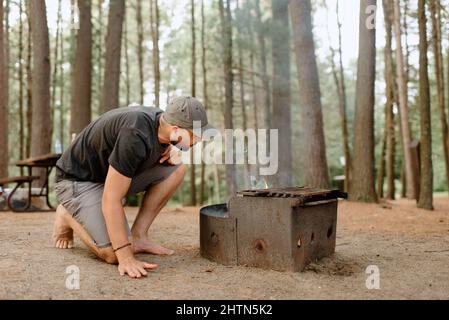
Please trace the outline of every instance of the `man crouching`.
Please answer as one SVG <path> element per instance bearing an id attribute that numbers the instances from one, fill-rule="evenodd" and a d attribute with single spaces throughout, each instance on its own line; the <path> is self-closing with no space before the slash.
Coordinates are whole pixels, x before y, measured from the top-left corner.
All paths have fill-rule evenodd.
<path id="1" fill-rule="evenodd" d="M 133 279 L 148 275 L 146 269 L 155 269 L 157 265 L 140 261 L 134 257 L 134 253 L 147 253 L 159 255 L 172 255 L 174 251 L 157 244 L 148 239 L 147 234 L 151 224 L 182 182 L 187 168 L 181 163 L 179 150 L 186 151 L 202 138 L 193 134 L 193 121 L 200 121 L 202 130 L 213 128 L 208 122 L 205 109 L 196 98 L 183 96 L 175 98 L 170 102 L 164 112 L 158 108 L 140 107 L 129 107 L 114 109 L 104 114 L 87 126 L 76 138 L 57 162 L 55 191 L 59 204 L 57 208 L 52 239 L 55 247 L 63 249 L 73 248 L 73 232 L 77 235 L 97 256 L 108 263 L 117 264 L 120 275 L 128 274 Z M 140 193 L 145 192 L 141 206 L 130 230 L 123 208 L 123 200 L 129 195 Z"/>

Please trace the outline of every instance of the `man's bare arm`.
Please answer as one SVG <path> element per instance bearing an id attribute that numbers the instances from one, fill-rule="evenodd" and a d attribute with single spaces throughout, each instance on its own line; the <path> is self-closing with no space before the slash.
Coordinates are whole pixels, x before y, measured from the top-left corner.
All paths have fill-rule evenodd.
<path id="1" fill-rule="evenodd" d="M 130 242 L 125 228 L 125 215 L 122 204 L 122 200 L 126 195 L 131 183 L 131 179 L 121 174 L 111 166 L 109 166 L 108 173 L 106 178 L 102 200 L 102 207 L 107 229 L 112 245 L 114 249 L 121 247 Z M 157 266 L 155 265 L 135 260 L 131 246 L 127 246 L 115 252 L 119 263 L 119 271 L 121 275 L 127 274 L 132 277 L 139 277 L 147 275 L 145 268 L 153 269 Z"/>

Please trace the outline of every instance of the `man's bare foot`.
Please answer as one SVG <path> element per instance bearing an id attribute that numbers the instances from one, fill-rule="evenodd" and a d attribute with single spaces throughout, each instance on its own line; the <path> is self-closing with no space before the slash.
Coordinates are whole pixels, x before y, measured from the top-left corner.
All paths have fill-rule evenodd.
<path id="1" fill-rule="evenodd" d="M 65 249 L 69 249 L 73 247 L 73 229 L 70 227 L 65 218 L 66 213 L 64 208 L 60 204 L 56 211 L 54 225 L 52 238 L 53 244 L 56 248 Z"/>
<path id="2" fill-rule="evenodd" d="M 134 253 L 148 253 L 158 255 L 173 255 L 175 251 L 164 247 L 149 240 L 148 238 L 144 237 L 133 237 L 133 249 Z"/>

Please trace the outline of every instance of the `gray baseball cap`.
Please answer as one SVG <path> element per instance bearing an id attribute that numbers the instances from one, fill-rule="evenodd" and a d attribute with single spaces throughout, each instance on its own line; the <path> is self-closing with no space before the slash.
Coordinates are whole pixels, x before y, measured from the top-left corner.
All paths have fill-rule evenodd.
<path id="1" fill-rule="evenodd" d="M 167 106 L 164 115 L 164 119 L 169 123 L 184 129 L 193 130 L 194 121 L 200 121 L 202 131 L 210 129 L 216 129 L 208 121 L 206 111 L 204 107 L 200 101 L 193 97 L 187 96 L 180 96 L 172 99 Z"/>

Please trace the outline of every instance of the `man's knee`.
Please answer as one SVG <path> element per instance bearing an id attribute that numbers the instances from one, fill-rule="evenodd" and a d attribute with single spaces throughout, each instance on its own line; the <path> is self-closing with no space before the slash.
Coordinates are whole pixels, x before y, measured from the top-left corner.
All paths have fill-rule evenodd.
<path id="1" fill-rule="evenodd" d="M 173 174 L 177 179 L 182 180 L 183 180 L 186 174 L 187 170 L 187 168 L 185 164 L 180 164 L 177 169 L 173 172 Z"/>
<path id="2" fill-rule="evenodd" d="M 99 257 L 109 264 L 117 264 L 118 262 L 118 260 L 115 254 L 112 249 L 112 247 L 110 247 L 106 248 L 98 249 L 99 253 Z"/>

